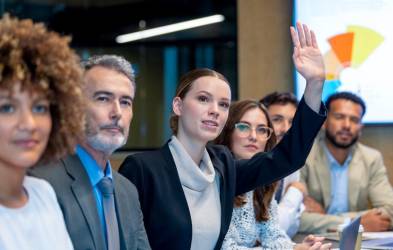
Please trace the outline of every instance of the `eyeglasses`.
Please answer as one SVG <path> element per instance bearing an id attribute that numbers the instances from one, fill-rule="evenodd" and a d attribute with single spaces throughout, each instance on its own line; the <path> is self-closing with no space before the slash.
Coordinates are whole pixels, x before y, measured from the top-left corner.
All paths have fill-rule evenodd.
<path id="1" fill-rule="evenodd" d="M 235 124 L 235 129 L 237 129 L 239 136 L 244 137 L 244 138 L 250 136 L 251 133 L 254 128 L 253 128 L 248 124 L 246 123 L 240 122 Z M 270 138 L 273 132 L 273 129 L 266 126 L 260 125 L 255 128 L 256 133 L 257 137 L 261 139 L 266 140 Z"/>

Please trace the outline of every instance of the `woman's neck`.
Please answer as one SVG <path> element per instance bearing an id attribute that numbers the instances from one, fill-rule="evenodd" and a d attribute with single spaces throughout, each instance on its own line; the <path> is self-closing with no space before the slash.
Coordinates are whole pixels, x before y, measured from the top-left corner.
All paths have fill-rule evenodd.
<path id="1" fill-rule="evenodd" d="M 24 178 L 26 173 L 26 169 L 21 167 L 14 166 L 10 166 L 0 161 L 0 204 L 6 207 L 15 208 L 22 207 L 27 203 L 28 199 L 26 192 L 24 191 L 23 184 Z"/>
<path id="2" fill-rule="evenodd" d="M 194 140 L 193 141 L 190 137 L 179 131 L 176 137 L 183 146 L 184 147 L 186 151 L 197 165 L 199 166 L 200 162 L 201 162 L 206 145 L 206 143 Z"/>

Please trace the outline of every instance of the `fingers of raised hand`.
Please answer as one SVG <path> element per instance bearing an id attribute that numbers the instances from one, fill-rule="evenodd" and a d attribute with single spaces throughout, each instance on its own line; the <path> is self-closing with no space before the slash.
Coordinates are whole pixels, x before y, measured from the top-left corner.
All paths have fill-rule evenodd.
<path id="1" fill-rule="evenodd" d="M 297 29 L 297 33 L 300 44 L 300 45 L 302 48 L 306 46 L 306 41 L 305 34 L 303 28 L 303 27 L 300 22 L 297 22 L 296 25 Z"/>
<path id="2" fill-rule="evenodd" d="M 299 37 L 294 27 L 291 26 L 290 29 L 290 31 L 293 43 L 295 48 L 298 47 L 300 47 L 300 44 Z"/>
<path id="3" fill-rule="evenodd" d="M 312 30 L 310 30 L 306 24 L 302 24 L 298 21 L 296 24 L 296 31 L 294 27 L 291 27 L 291 34 L 293 42 L 295 47 L 301 47 L 299 48 L 309 47 L 318 48 L 317 42 L 315 34 Z"/>
<path id="4" fill-rule="evenodd" d="M 318 46 L 315 33 L 311 30 L 310 32 L 311 34 L 312 47 L 313 47 L 317 49 L 318 49 Z"/>
<path id="5" fill-rule="evenodd" d="M 307 25 L 303 24 L 303 28 L 304 32 L 305 40 L 307 46 L 312 46 L 312 40 L 310 30 L 309 30 Z"/>

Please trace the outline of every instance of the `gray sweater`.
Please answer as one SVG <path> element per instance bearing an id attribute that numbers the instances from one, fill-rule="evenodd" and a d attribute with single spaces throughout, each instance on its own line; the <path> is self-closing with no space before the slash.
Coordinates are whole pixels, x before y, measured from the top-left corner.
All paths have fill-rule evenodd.
<path id="1" fill-rule="evenodd" d="M 208 153 L 205 148 L 202 160 L 198 166 L 192 159 L 178 139 L 172 135 L 172 139 L 169 143 L 169 148 L 174 159 L 176 166 L 187 202 L 191 217 L 192 225 L 192 237 L 191 250 L 207 249 L 214 249 L 220 232 L 221 218 L 221 208 L 219 190 L 219 181 Z"/>

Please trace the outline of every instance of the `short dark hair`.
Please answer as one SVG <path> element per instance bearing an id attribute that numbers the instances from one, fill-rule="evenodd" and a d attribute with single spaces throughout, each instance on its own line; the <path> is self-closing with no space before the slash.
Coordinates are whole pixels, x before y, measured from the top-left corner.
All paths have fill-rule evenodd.
<path id="1" fill-rule="evenodd" d="M 362 107 L 362 117 L 363 117 L 366 111 L 366 107 L 365 103 L 361 97 L 353 93 L 345 91 L 341 92 L 338 92 L 333 94 L 329 96 L 325 103 L 326 107 L 329 112 L 331 104 L 331 103 L 336 100 L 341 99 L 347 100 L 359 105 Z"/>
<path id="2" fill-rule="evenodd" d="M 273 92 L 260 99 L 260 101 L 264 106 L 268 108 L 270 106 L 275 104 L 282 105 L 291 104 L 295 106 L 297 109 L 298 103 L 298 101 L 293 93 L 287 92 Z"/>
<path id="3" fill-rule="evenodd" d="M 124 57 L 116 55 L 94 55 L 86 60 L 82 61 L 81 66 L 86 70 L 88 70 L 96 66 L 99 66 L 116 71 L 126 76 L 132 83 L 135 89 L 135 74 L 133 69 L 131 63 L 124 58 Z"/>

